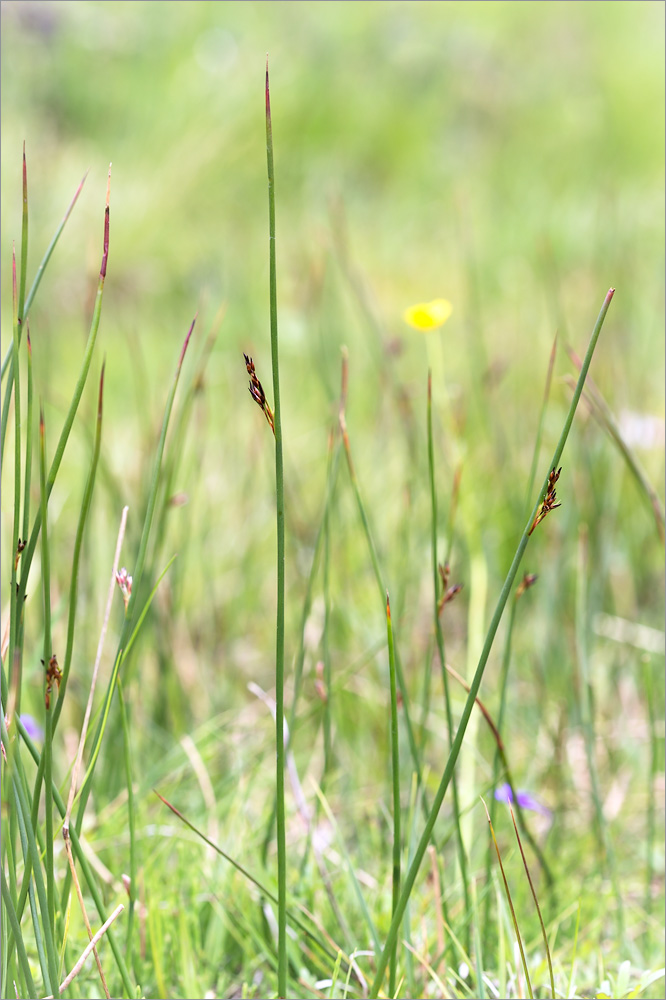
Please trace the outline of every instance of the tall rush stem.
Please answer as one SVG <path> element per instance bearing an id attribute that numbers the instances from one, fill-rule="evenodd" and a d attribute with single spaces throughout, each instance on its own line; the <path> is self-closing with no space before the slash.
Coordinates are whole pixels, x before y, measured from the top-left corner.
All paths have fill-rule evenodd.
<path id="1" fill-rule="evenodd" d="M 276 236 L 273 146 L 268 67 L 267 61 L 265 93 L 269 216 L 270 317 L 272 370 L 273 378 L 277 527 L 277 610 L 276 633 L 276 748 L 277 770 L 276 780 L 277 802 L 278 915 L 278 998 L 287 998 L 286 903 L 286 853 L 284 784 L 285 766 L 284 721 L 284 603 L 285 581 L 284 495 L 280 392 L 279 381 L 276 262 L 275 243 Z"/>

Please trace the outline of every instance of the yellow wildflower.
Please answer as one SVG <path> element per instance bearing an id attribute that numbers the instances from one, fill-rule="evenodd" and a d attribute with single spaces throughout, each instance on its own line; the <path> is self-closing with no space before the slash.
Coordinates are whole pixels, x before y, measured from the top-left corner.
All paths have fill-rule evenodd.
<path id="1" fill-rule="evenodd" d="M 403 314 L 405 321 L 415 329 L 425 332 L 438 328 L 446 322 L 452 313 L 452 305 L 447 299 L 436 299 L 428 303 L 420 303 L 410 307 Z"/>

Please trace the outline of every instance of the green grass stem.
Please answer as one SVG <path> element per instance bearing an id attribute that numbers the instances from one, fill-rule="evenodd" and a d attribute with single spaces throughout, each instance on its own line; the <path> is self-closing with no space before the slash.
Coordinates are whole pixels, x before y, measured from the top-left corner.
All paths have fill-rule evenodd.
<path id="1" fill-rule="evenodd" d="M 43 589 L 44 634 L 43 641 L 43 663 L 46 674 L 45 689 L 45 734 L 43 754 L 44 758 L 45 802 L 46 874 L 47 880 L 48 916 L 53 934 L 55 931 L 55 894 L 54 871 L 53 831 L 52 769 L 53 707 L 57 699 L 58 681 L 51 675 L 52 642 L 51 633 L 50 568 L 50 552 L 48 534 L 48 520 L 46 486 L 46 461 L 45 428 L 43 411 L 40 407 L 40 423 L 39 427 L 40 449 L 39 461 L 41 517 L 42 524 L 41 539 L 41 574 Z M 58 670 L 57 664 L 54 669 Z"/>
<path id="2" fill-rule="evenodd" d="M 284 708 L 284 636 L 285 580 L 284 490 L 278 341 L 275 198 L 273 143 L 268 68 L 267 60 L 265 90 L 269 225 L 270 322 L 274 409 L 277 540 L 277 609 L 276 632 L 276 750 L 277 772 L 276 778 L 277 806 L 278 912 L 278 998 L 287 997 L 286 885 L 285 781 Z"/>
<path id="3" fill-rule="evenodd" d="M 452 746 L 454 730 L 448 676 L 446 665 L 444 639 L 441 621 L 441 609 L 439 601 L 440 579 L 437 546 L 437 528 L 438 522 L 437 495 L 435 477 L 432 417 L 432 374 L 429 369 L 427 387 L 427 431 L 429 479 L 431 502 L 431 545 L 433 584 L 433 607 L 435 636 L 442 677 L 449 744 L 449 750 Z M 457 780 L 454 772 L 452 776 L 453 811 L 459 862 L 466 914 L 471 914 L 471 905 L 468 880 L 467 861 L 460 819 L 461 815 L 458 796 Z M 469 924 L 466 929 L 469 935 Z"/>
<path id="4" fill-rule="evenodd" d="M 388 591 L 386 597 L 386 611 L 391 711 L 391 767 L 393 798 L 393 849 L 392 872 L 392 916 L 396 911 L 400 890 L 401 864 L 401 813 L 398 722 L 397 689 L 393 632 Z M 390 958 L 389 985 L 389 997 L 395 997 L 397 961 L 397 940 Z"/>
<path id="5" fill-rule="evenodd" d="M 456 763 L 497 630 L 530 537 L 529 533 L 541 503 L 547 492 L 551 470 L 557 467 L 566 443 L 594 351 L 614 292 L 612 287 L 606 296 L 593 330 L 578 381 L 554 455 L 529 519 L 523 531 L 493 614 L 479 661 L 462 714 L 455 740 L 441 779 L 429 816 L 411 866 L 406 875 L 397 909 L 392 921 L 371 989 L 371 994 L 378 994 L 391 951 L 397 938 L 398 928 L 407 900 L 411 893 Z"/>
<path id="6" fill-rule="evenodd" d="M 26 992 L 26 996 L 37 997 L 37 991 L 32 976 L 30 966 L 16 913 L 8 886 L 5 879 L 4 869 L 0 867 L 0 874 L 2 897 L 16 946 L 20 977 L 19 984 L 22 984 Z M 7 951 L 3 949 L 3 954 L 8 955 Z"/>

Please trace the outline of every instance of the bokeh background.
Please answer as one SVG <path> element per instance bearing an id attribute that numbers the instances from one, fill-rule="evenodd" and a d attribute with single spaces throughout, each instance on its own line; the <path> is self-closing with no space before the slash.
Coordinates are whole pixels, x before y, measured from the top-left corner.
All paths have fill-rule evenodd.
<path id="1" fill-rule="evenodd" d="M 451 611 L 447 650 L 460 673 L 469 673 L 525 519 L 525 495 L 552 340 L 559 343 L 538 477 L 545 473 L 568 407 L 573 369 L 565 344 L 582 354 L 609 285 L 617 288 L 591 373 L 661 497 L 664 463 L 664 4 L 655 2 L 353 2 L 77 2 L 2 2 L 2 353 L 11 334 L 10 259 L 21 225 L 21 147 L 26 140 L 30 214 L 29 281 L 83 174 L 88 178 L 48 269 L 30 317 L 36 395 L 44 400 L 51 451 L 74 387 L 90 317 L 100 260 L 107 169 L 112 164 L 109 266 L 95 369 L 107 357 L 103 455 L 90 529 L 81 599 L 80 662 L 93 661 L 121 507 L 131 506 L 125 556 L 130 572 L 164 403 L 186 331 L 199 313 L 183 379 L 191 378 L 212 328 L 217 331 L 178 451 L 150 564 L 156 577 L 174 552 L 179 555 L 163 584 L 127 680 L 146 801 L 152 781 L 181 781 L 185 764 L 173 752 L 184 732 L 194 733 L 220 798 L 240 786 L 247 798 L 233 800 L 225 843 L 243 851 L 268 800 L 272 772 L 270 716 L 247 692 L 248 680 L 272 686 L 274 631 L 274 474 L 271 434 L 248 394 L 242 350 L 252 355 L 269 397 L 268 228 L 264 109 L 265 57 L 269 53 L 276 165 L 278 286 L 287 496 L 288 657 L 293 654 L 325 484 L 328 435 L 335 424 L 342 344 L 349 350 L 348 427 L 386 578 L 398 595 L 403 660 L 416 692 L 429 639 L 429 501 L 425 444 L 426 371 L 433 367 L 442 536 L 455 469 L 463 467 L 452 566 L 466 590 Z M 576 842 L 572 867 L 583 880 L 595 861 L 577 839 L 589 836 L 578 715 L 574 611 L 582 523 L 588 530 L 590 623 L 599 613 L 652 628 L 647 648 L 591 635 L 603 773 L 627 866 L 633 838 L 643 836 L 646 802 L 664 789 L 641 786 L 647 759 L 645 672 L 658 668 L 663 640 L 663 554 L 651 512 L 611 439 L 581 406 L 563 464 L 562 509 L 551 515 L 529 567 L 541 574 L 524 632 L 515 635 L 516 663 L 508 719 L 515 770 L 557 810 L 554 849 Z M 345 471 L 332 522 L 332 655 L 338 674 L 339 791 L 362 810 L 384 780 L 383 763 L 358 778 L 358 762 L 385 745 L 386 693 L 366 668 L 381 648 L 385 627 Z M 51 504 L 56 644 L 64 646 L 68 562 L 90 447 L 96 392 L 92 378 Z M 314 690 L 323 616 L 319 584 L 308 636 L 302 767 L 315 752 L 321 707 Z M 406 306 L 442 296 L 453 302 L 453 316 L 439 333 L 423 336 L 403 322 Z M 27 670 L 26 708 L 40 706 L 39 608 L 27 626 L 36 666 Z M 70 685 L 69 721 L 76 727 L 88 689 L 85 669 Z M 111 748 L 104 780 L 120 782 Z M 490 702 L 496 692 L 497 663 L 485 687 Z M 186 780 L 191 809 L 201 806 Z M 663 679 L 653 691 L 660 711 Z"/>

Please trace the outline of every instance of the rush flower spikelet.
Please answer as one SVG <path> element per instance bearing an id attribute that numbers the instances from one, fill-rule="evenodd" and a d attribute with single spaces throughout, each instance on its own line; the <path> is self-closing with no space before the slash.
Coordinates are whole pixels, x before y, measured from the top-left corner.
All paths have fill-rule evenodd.
<path id="1" fill-rule="evenodd" d="M 556 491 L 555 486 L 560 476 L 561 470 L 561 466 L 557 471 L 553 468 L 549 476 L 549 480 L 546 495 L 538 510 L 535 518 L 528 534 L 531 535 L 534 530 L 537 526 L 546 516 L 551 511 L 561 506 L 561 504 L 556 502 Z"/>
<path id="2" fill-rule="evenodd" d="M 244 353 L 244 357 L 247 371 L 250 377 L 249 391 L 252 397 L 262 410 L 273 433 L 275 435 L 274 419 L 272 411 L 266 399 L 262 385 L 257 376 L 252 358 Z"/>

